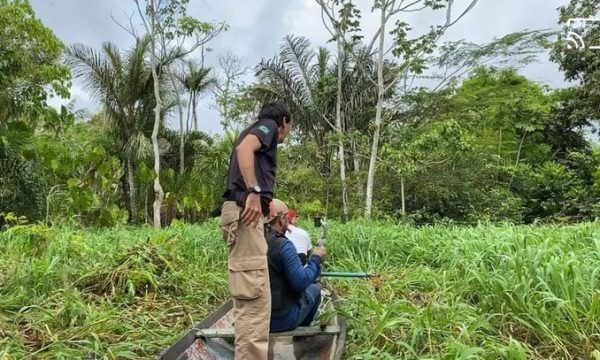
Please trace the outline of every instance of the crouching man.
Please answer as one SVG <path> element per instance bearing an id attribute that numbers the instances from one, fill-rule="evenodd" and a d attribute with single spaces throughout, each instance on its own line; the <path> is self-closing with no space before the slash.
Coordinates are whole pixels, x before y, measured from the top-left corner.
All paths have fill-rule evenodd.
<path id="1" fill-rule="evenodd" d="M 321 265 L 326 254 L 326 250 L 323 246 L 315 247 L 305 267 L 303 266 L 293 243 L 285 237 L 289 222 L 287 206 L 281 201 L 277 199 L 273 199 L 270 205 L 270 210 L 268 218 L 269 225 L 268 244 L 268 261 L 271 295 L 271 308 L 270 332 L 278 332 L 292 330 L 299 326 L 308 326 L 314 318 L 320 303 L 320 286 L 315 283 L 321 272 Z"/>

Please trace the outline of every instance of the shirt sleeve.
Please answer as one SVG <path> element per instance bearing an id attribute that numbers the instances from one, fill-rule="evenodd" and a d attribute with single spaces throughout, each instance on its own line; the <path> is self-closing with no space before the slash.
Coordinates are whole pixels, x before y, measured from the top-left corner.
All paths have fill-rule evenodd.
<path id="1" fill-rule="evenodd" d="M 303 266 L 292 242 L 288 240 L 281 247 L 280 253 L 282 260 L 286 279 L 293 289 L 298 292 L 302 292 L 310 285 L 316 281 L 321 271 L 321 258 L 317 256 L 312 255 L 305 266 Z"/>
<path id="2" fill-rule="evenodd" d="M 253 126 L 248 133 L 257 136 L 260 141 L 262 146 L 260 150 L 265 150 L 277 145 L 279 128 L 278 130 L 277 123 L 273 120 L 268 119 L 259 121 L 255 124 Z"/>

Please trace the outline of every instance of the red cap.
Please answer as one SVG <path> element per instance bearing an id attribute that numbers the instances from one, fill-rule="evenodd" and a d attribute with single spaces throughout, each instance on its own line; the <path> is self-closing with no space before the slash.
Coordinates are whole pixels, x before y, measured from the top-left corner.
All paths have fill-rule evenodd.
<path id="1" fill-rule="evenodd" d="M 297 217 L 297 213 L 295 209 L 289 209 L 288 212 L 288 217 L 290 220 L 296 217 Z"/>

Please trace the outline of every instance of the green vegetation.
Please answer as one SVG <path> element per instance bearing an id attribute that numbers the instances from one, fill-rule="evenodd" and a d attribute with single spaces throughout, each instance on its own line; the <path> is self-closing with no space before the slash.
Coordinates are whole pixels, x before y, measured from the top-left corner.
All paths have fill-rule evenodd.
<path id="1" fill-rule="evenodd" d="M 282 98 L 290 106 L 294 119 L 293 138 L 280 148 L 277 195 L 307 214 L 324 213 L 331 218 L 400 218 L 419 225 L 446 222 L 476 224 L 480 221 L 509 221 L 515 223 L 568 223 L 595 219 L 600 213 L 600 154 L 590 139 L 597 124 L 595 91 L 590 79 L 595 79 L 597 62 L 584 60 L 593 55 L 588 51 L 566 53 L 557 44 L 551 54 L 573 86 L 563 89 L 550 89 L 520 74 L 519 69 L 547 51 L 549 33 L 525 30 L 500 37 L 487 44 L 473 44 L 466 40 L 434 46 L 428 37 L 425 53 L 412 49 L 419 41 L 408 39 L 404 22 L 398 24 L 394 55 L 380 65 L 384 82 L 397 81 L 401 66 L 420 53 L 401 83 L 420 76 L 438 84 L 386 87 L 384 113 L 378 118 L 378 59 L 368 52 L 359 19 L 367 13 L 344 0 L 339 15 L 345 25 L 337 51 L 310 43 L 310 39 L 295 35 L 286 36 L 277 54 L 266 54 L 252 83 L 241 82 L 244 66 L 234 55 L 219 58 L 220 70 L 204 67 L 204 45 L 229 27 L 224 24 L 197 21 L 185 16 L 178 22 L 173 16 L 182 16 L 189 1 L 169 0 L 169 35 L 161 46 L 158 77 L 162 103 L 157 156 L 151 140 L 154 129 L 156 97 L 151 64 L 152 36 L 141 33 L 121 50 L 109 41 L 97 49 L 85 44 L 64 45 L 36 16 L 27 1 L 1 0 L 0 5 L 1 47 L 10 50 L 0 54 L 0 194 L 0 226 L 7 213 L 52 223 L 73 223 L 106 228 L 118 224 L 148 224 L 154 217 L 156 158 L 160 158 L 160 183 L 165 195 L 159 210 L 163 227 L 175 219 L 200 222 L 219 204 L 235 133 L 253 119 L 262 101 Z M 67 105 L 58 110 L 47 105 L 52 96 L 68 97 L 69 80 L 77 83 L 103 107 L 97 114 L 86 114 Z M 216 100 L 225 132 L 219 136 L 197 130 L 204 118 L 197 100 L 213 86 L 218 95 Z M 591 4 L 574 0 L 556 18 L 563 22 L 570 16 L 589 15 Z M 189 49 L 183 46 L 190 32 L 200 31 Z M 167 119 L 180 123 L 177 130 L 166 127 Z M 424 2 L 438 9 L 440 1 Z"/>
<path id="2" fill-rule="evenodd" d="M 90 356 L 96 358 L 150 358 L 172 342 L 188 327 L 211 311 L 227 297 L 226 256 L 215 225 L 208 224 L 202 227 L 192 226 L 173 226 L 168 230 L 156 232 L 149 228 L 98 230 L 77 230 L 70 228 L 49 228 L 37 225 L 12 227 L 0 235 L 0 358 L 16 359 L 34 355 L 39 358 L 81 358 Z"/>
<path id="3" fill-rule="evenodd" d="M 368 280 L 329 280 L 342 298 L 340 310 L 349 320 L 347 356 L 352 359 L 430 358 L 435 359 L 600 359 L 600 234 L 600 150 L 597 145 L 600 63 L 594 49 L 564 50 L 565 31 L 551 44 L 552 33 L 525 29 L 478 45 L 465 40 L 440 44 L 445 25 L 433 23 L 425 34 L 416 34 L 403 16 L 415 12 L 444 12 L 448 21 L 463 17 L 450 9 L 454 1 L 431 0 L 402 1 L 374 0 L 371 8 L 346 0 L 317 0 L 314 4 L 332 38 L 330 44 L 317 44 L 297 33 L 284 37 L 278 53 L 264 55 L 260 64 L 246 64 L 232 54 L 218 54 L 216 62 L 209 43 L 234 24 L 205 22 L 187 15 L 189 0 L 133 1 L 129 5 L 146 27 L 122 32 L 132 40 L 121 48 L 109 42 L 97 48 L 86 44 L 64 44 L 36 15 L 28 0 L 0 0 L 0 359 L 41 358 L 151 358 L 173 343 L 182 332 L 227 300 L 226 251 L 210 213 L 220 202 L 233 144 L 240 130 L 253 120 L 262 102 L 277 99 L 288 103 L 295 121 L 291 139 L 279 148 L 276 194 L 306 218 L 319 214 L 335 220 L 330 232 L 328 270 L 377 271 L 381 276 Z M 520 68 L 548 54 L 569 83 L 556 90 L 525 77 Z M 48 105 L 53 98 L 68 99 L 72 82 L 81 86 L 102 108 L 92 115 L 69 104 L 55 108 Z M 215 135 L 199 131 L 206 119 L 198 100 L 212 89 L 224 133 Z M 572 0 L 555 15 L 560 25 L 575 17 L 596 17 L 600 0 Z M 386 23 L 387 38 L 363 31 L 361 23 L 368 15 Z M 600 24 L 594 23 L 580 34 L 590 45 L 598 42 Z M 246 67 L 258 70 L 253 80 L 246 78 Z M 206 66 L 218 62 L 220 70 Z"/>
<path id="4" fill-rule="evenodd" d="M 446 358 L 521 359 L 575 358 L 597 358 L 600 345 L 600 228 L 594 223 L 560 227 L 544 226 L 482 225 L 470 229 L 442 226 L 413 227 L 382 222 L 354 222 L 346 225 L 333 224 L 329 232 L 329 269 L 375 271 L 381 276 L 368 280 L 329 280 L 342 298 L 340 310 L 349 321 L 347 353 L 350 359 Z M 26 225 L 15 226 L 0 234 L 0 358 L 17 359 L 32 353 L 38 358 L 150 358 L 174 342 L 181 333 L 213 310 L 227 298 L 225 250 L 214 222 L 198 226 L 177 224 L 158 232 L 145 228 L 117 228 L 109 230 L 77 230 L 73 228 Z"/>

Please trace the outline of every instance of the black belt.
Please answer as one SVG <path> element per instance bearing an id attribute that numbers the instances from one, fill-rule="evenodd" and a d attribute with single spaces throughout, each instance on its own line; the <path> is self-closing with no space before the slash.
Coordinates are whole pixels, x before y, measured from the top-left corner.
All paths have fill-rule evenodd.
<path id="1" fill-rule="evenodd" d="M 247 195 L 247 192 L 231 190 L 228 190 L 224 193 L 223 198 L 228 201 L 235 201 L 238 206 L 245 208 L 245 203 Z M 270 197 L 262 196 L 260 197 L 261 201 L 261 209 L 263 217 L 269 215 L 269 206 L 272 199 Z"/>

